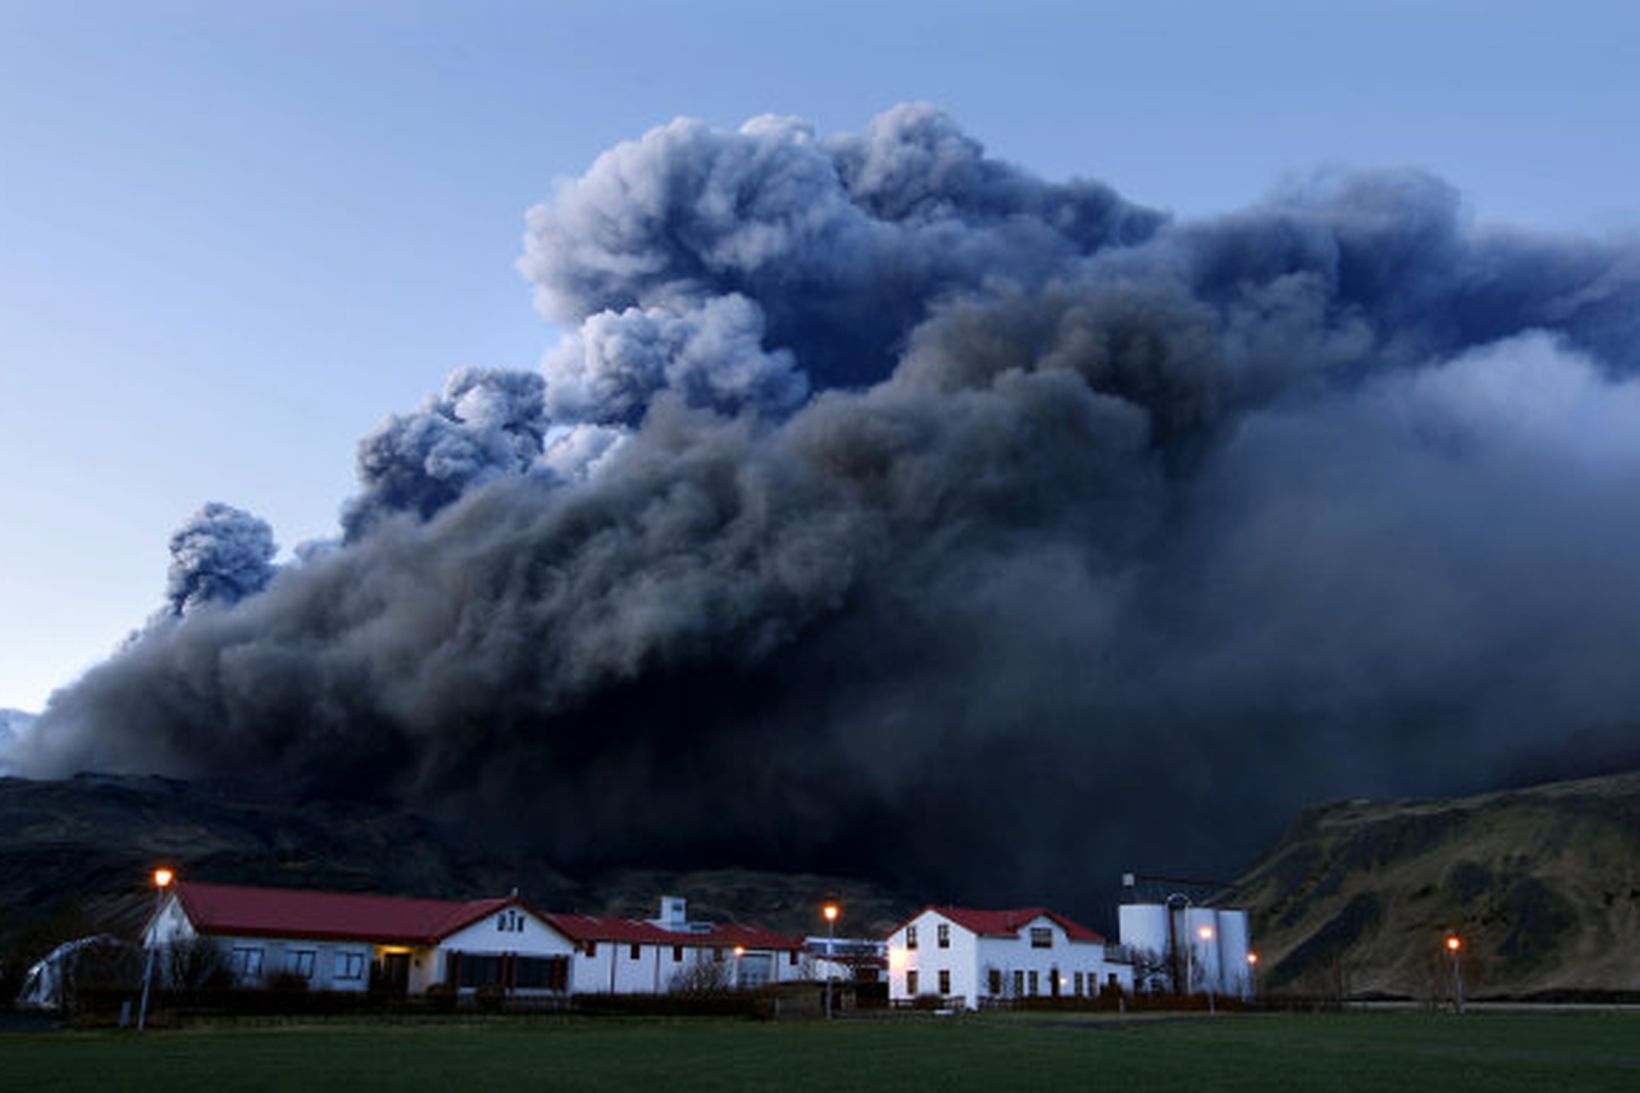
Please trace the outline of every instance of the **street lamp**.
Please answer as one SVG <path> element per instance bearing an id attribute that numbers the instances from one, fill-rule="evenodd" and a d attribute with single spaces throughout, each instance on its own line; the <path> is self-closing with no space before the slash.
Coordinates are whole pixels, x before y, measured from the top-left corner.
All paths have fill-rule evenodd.
<path id="1" fill-rule="evenodd" d="M 747 951 L 743 945 L 737 945 L 733 947 L 734 963 L 734 989 L 739 990 L 741 987 L 741 959 Z"/>
<path id="2" fill-rule="evenodd" d="M 1454 981 L 1454 994 L 1456 1011 L 1461 1015 L 1464 1011 L 1464 1002 L 1461 969 L 1460 956 L 1463 945 L 1461 938 L 1455 934 L 1449 934 L 1445 940 L 1445 945 L 1452 958 Z"/>
<path id="3" fill-rule="evenodd" d="M 1256 972 L 1260 957 L 1256 951 L 1249 951 L 1246 956 L 1246 962 L 1248 966 L 1248 994 L 1249 998 L 1256 996 Z"/>
<path id="4" fill-rule="evenodd" d="M 167 867 L 159 867 L 152 872 L 152 879 L 156 892 L 156 901 L 154 917 L 150 926 L 150 936 L 147 954 L 137 1028 L 140 1032 L 145 1029 L 156 950 L 158 946 L 158 916 L 163 907 L 164 895 L 175 879 L 175 872 Z"/>
<path id="5" fill-rule="evenodd" d="M 825 1010 L 827 1019 L 831 1019 L 833 1014 L 833 980 L 835 968 L 835 925 L 840 913 L 840 906 L 834 901 L 829 901 L 822 907 L 822 914 L 828 924 L 827 957 L 828 965 L 826 980 Z"/>

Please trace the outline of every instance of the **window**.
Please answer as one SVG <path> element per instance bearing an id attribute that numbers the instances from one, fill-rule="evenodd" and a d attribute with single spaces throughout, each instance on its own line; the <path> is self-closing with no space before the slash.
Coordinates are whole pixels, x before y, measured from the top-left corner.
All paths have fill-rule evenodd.
<path id="1" fill-rule="evenodd" d="M 672 952 L 672 958 L 674 963 L 682 963 L 684 955 L 684 946 L 674 946 Z"/>
<path id="2" fill-rule="evenodd" d="M 906 971 L 906 992 L 908 996 L 916 997 L 918 992 L 918 973 L 915 969 Z"/>
<path id="3" fill-rule="evenodd" d="M 511 932 L 520 933 L 524 932 L 524 925 L 525 921 L 523 913 L 517 910 L 511 909 L 501 912 L 496 921 L 498 932 Z"/>
<path id="4" fill-rule="evenodd" d="M 567 990 L 569 975 L 568 959 L 562 956 L 541 958 L 520 956 L 515 959 L 514 969 L 515 985 L 520 989 L 543 990 L 562 992 Z"/>
<path id="5" fill-rule="evenodd" d="M 788 955 L 789 959 L 789 964 L 792 966 L 797 966 L 799 962 L 799 956 L 798 951 L 794 949 L 789 951 Z"/>
<path id="6" fill-rule="evenodd" d="M 949 970 L 941 970 L 938 973 L 938 977 L 939 991 L 941 995 L 949 995 L 951 992 L 951 974 Z"/>
<path id="7" fill-rule="evenodd" d="M 498 955 L 488 955 L 464 953 L 460 961 L 458 985 L 464 988 L 477 988 L 500 983 L 502 978 L 502 957 Z"/>
<path id="8" fill-rule="evenodd" d="M 1037 970 L 1032 970 L 1027 973 L 1028 995 L 1035 997 L 1039 992 L 1039 974 Z"/>
<path id="9" fill-rule="evenodd" d="M 586 941 L 584 951 L 586 956 L 591 957 L 595 956 L 597 952 L 597 941 Z"/>
<path id="10" fill-rule="evenodd" d="M 1053 932 L 1051 927 L 1032 927 L 1030 931 L 1030 942 L 1032 948 L 1053 948 Z"/>
<path id="11" fill-rule="evenodd" d="M 336 952 L 333 958 L 333 978 L 337 980 L 358 980 L 363 978 L 364 972 L 364 957 L 362 953 L 354 952 Z"/>
<path id="12" fill-rule="evenodd" d="M 713 961 L 721 963 L 724 959 L 724 949 L 720 947 L 713 949 Z"/>
<path id="13" fill-rule="evenodd" d="M 1074 975 L 1074 996 L 1081 997 L 1084 993 L 1084 976 L 1082 972 L 1076 972 Z"/>
<path id="14" fill-rule="evenodd" d="M 908 925 L 906 928 L 906 949 L 915 951 L 918 947 L 918 933 L 916 925 Z"/>
<path id="15" fill-rule="evenodd" d="M 1020 997 L 1024 995 L 1024 975 L 1023 971 L 1017 970 L 1013 972 L 1013 996 Z"/>
<path id="16" fill-rule="evenodd" d="M 641 946 L 637 943 L 634 943 L 629 946 L 629 959 L 635 961 L 640 959 L 640 950 Z"/>
<path id="17" fill-rule="evenodd" d="M 992 996 L 1001 996 L 1003 992 L 1003 976 L 1000 970 L 993 968 L 988 970 L 987 992 Z"/>
<path id="18" fill-rule="evenodd" d="M 263 949 L 259 947 L 234 947 L 230 959 L 230 965 L 235 977 L 244 980 L 260 978 L 263 968 Z"/>
<path id="19" fill-rule="evenodd" d="M 950 947 L 950 925 L 943 923 L 937 925 L 937 948 L 946 949 Z"/>
<path id="20" fill-rule="evenodd" d="M 286 973 L 305 979 L 313 976 L 316 953 L 312 950 L 294 950 L 287 953 L 286 958 Z"/>

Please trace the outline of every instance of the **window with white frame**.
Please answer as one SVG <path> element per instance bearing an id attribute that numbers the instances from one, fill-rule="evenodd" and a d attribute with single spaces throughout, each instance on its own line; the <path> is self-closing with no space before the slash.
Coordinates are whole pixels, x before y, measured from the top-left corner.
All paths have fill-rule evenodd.
<path id="1" fill-rule="evenodd" d="M 915 951 L 918 947 L 918 929 L 916 925 L 912 924 L 907 926 L 905 931 L 906 937 L 906 949 Z"/>
<path id="2" fill-rule="evenodd" d="M 950 947 L 950 928 L 949 924 L 943 923 L 937 924 L 937 948 L 946 949 Z"/>
<path id="3" fill-rule="evenodd" d="M 1053 948 L 1053 932 L 1051 927 L 1032 927 L 1030 931 L 1030 943 L 1032 948 Z"/>
<path id="4" fill-rule="evenodd" d="M 314 950 L 291 950 L 286 953 L 286 973 L 304 979 L 308 979 L 312 977 L 314 971 L 316 954 Z"/>
<path id="5" fill-rule="evenodd" d="M 243 980 L 257 979 L 262 976 L 264 951 L 261 947 L 234 946 L 230 958 L 230 966 L 236 978 Z"/>
<path id="6" fill-rule="evenodd" d="M 332 978 L 341 981 L 354 981 L 362 979 L 364 975 L 364 957 L 362 953 L 342 951 L 334 953 Z"/>

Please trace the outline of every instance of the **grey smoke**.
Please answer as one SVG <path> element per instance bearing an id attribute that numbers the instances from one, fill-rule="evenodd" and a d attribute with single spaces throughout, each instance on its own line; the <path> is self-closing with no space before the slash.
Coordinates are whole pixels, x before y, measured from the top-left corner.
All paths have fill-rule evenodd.
<path id="1" fill-rule="evenodd" d="M 1230 873 L 1307 802 L 1336 795 L 1454 792 L 1636 759 L 1640 681 L 1627 664 L 1639 641 L 1640 251 L 1632 241 L 1567 239 L 1472 224 L 1452 189 L 1419 173 L 1320 174 L 1234 216 L 1175 225 L 1093 183 L 1047 184 L 992 159 L 937 111 L 902 106 L 857 135 L 822 139 L 792 120 L 760 119 L 728 135 L 680 121 L 611 151 L 531 215 L 523 264 L 543 309 L 571 332 L 534 373 L 462 373 L 442 396 L 366 441 L 346 545 L 311 557 L 254 598 L 150 635 L 55 698 L 28 744 L 31 770 L 59 774 L 83 767 L 269 778 L 306 792 L 367 793 L 465 814 L 573 862 L 733 863 L 866 871 L 930 896 L 1090 905 L 1125 864 Z"/>
<path id="2" fill-rule="evenodd" d="M 207 503 L 173 534 L 169 543 L 171 560 L 167 575 L 165 615 L 182 618 L 210 604 L 230 606 L 265 589 L 277 572 L 273 562 L 277 550 L 270 524 L 252 514 L 220 502 Z"/>
<path id="3" fill-rule="evenodd" d="M 427 518 L 468 491 L 502 476 L 527 471 L 541 452 L 547 423 L 543 415 L 541 375 L 519 371 L 464 369 L 451 376 L 443 395 L 427 399 L 414 413 L 392 416 L 360 445 L 356 467 L 364 491 L 349 503 L 342 519 L 349 538 L 357 538 L 386 515 L 408 511 Z"/>

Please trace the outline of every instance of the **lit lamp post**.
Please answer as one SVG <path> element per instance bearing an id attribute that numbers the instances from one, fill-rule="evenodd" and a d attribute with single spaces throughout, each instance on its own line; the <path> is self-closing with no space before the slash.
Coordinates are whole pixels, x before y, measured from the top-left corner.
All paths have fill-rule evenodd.
<path id="1" fill-rule="evenodd" d="M 742 984 L 741 978 L 742 958 L 746 951 L 744 945 L 737 945 L 733 947 L 734 963 L 734 989 L 739 990 Z"/>
<path id="2" fill-rule="evenodd" d="M 1454 976 L 1454 994 L 1456 1011 L 1461 1015 L 1464 1011 L 1464 1002 L 1460 958 L 1463 942 L 1457 934 L 1449 934 L 1445 940 L 1445 945 L 1451 956 Z"/>
<path id="3" fill-rule="evenodd" d="M 137 1028 L 140 1032 L 145 1029 L 146 1018 L 158 940 L 158 916 L 162 908 L 165 892 L 175 879 L 175 873 L 169 868 L 161 867 L 155 869 L 152 875 L 152 881 L 156 890 L 155 916 L 150 928 L 152 936 L 147 954 Z"/>
<path id="4" fill-rule="evenodd" d="M 1255 951 L 1249 951 L 1246 956 L 1246 962 L 1248 966 L 1248 994 L 1250 998 L 1256 996 L 1256 973 L 1260 955 Z"/>
<path id="5" fill-rule="evenodd" d="M 1204 965 L 1204 984 L 1207 993 L 1210 1014 L 1216 1013 L 1214 992 L 1212 983 Z M 1204 944 L 1211 942 L 1214 936 L 1213 927 L 1204 925 L 1198 928 L 1198 936 Z"/>
<path id="6" fill-rule="evenodd" d="M 826 979 L 825 1010 L 827 1020 L 832 1018 L 833 1012 L 833 980 L 835 968 L 835 924 L 840 912 L 839 904 L 829 900 L 821 909 L 828 926 L 827 960 L 828 964 Z"/>

